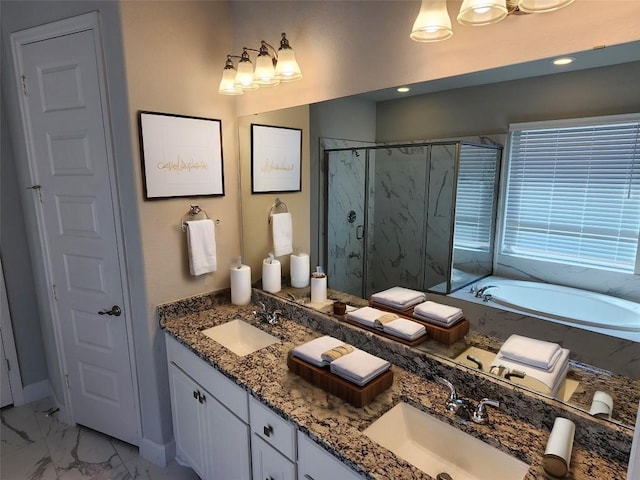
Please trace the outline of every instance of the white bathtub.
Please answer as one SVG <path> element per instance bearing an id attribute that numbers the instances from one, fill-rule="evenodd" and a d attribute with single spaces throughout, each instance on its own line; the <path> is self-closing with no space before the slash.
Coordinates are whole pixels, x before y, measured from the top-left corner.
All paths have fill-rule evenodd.
<path id="1" fill-rule="evenodd" d="M 488 277 L 479 282 L 475 287 L 480 288 L 487 287 L 484 291 L 489 303 L 494 302 L 522 312 L 555 319 L 568 323 L 577 324 L 608 329 L 635 332 L 640 332 L 640 304 L 614 297 L 573 288 L 541 283 L 511 280 L 498 277 Z"/>

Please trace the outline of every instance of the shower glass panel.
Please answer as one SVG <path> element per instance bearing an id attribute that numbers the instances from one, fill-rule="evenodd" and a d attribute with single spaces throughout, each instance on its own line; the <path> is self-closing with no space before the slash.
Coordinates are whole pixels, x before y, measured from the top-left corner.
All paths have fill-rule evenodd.
<path id="1" fill-rule="evenodd" d="M 327 185 L 327 266 L 328 284 L 330 288 L 358 296 L 363 297 L 365 214 L 366 165 L 366 149 L 351 149 L 347 150 L 327 151 L 328 180 Z"/>
<path id="2" fill-rule="evenodd" d="M 429 147 L 424 145 L 381 148 L 370 151 L 369 165 L 370 179 L 367 232 L 366 296 L 396 285 L 422 290 L 423 278 L 423 266 L 425 262 L 425 234 L 426 222 L 425 195 L 428 176 L 428 161 Z"/>

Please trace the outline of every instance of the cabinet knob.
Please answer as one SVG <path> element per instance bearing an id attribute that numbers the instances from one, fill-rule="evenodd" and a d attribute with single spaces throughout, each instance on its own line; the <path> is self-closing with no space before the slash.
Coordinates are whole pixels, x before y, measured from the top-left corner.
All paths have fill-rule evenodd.
<path id="1" fill-rule="evenodd" d="M 198 399 L 199 393 L 196 389 L 195 391 L 194 389 L 193 394 L 194 399 Z"/>
<path id="2" fill-rule="evenodd" d="M 198 401 L 202 404 L 206 402 L 206 396 L 201 394 L 199 394 Z"/>
<path id="3" fill-rule="evenodd" d="M 273 427 L 270 425 L 268 425 L 263 427 L 263 432 L 265 436 L 269 437 L 273 432 Z"/>

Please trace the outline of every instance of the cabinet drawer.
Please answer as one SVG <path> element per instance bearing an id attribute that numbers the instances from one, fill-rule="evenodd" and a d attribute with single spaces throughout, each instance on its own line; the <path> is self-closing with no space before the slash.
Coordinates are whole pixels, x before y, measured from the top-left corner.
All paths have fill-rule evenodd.
<path id="1" fill-rule="evenodd" d="M 298 478 L 301 480 L 361 480 L 363 477 L 345 465 L 332 455 L 314 442 L 306 435 L 298 431 L 297 435 L 298 439 Z"/>
<path id="2" fill-rule="evenodd" d="M 296 480 L 296 475 L 295 464 L 273 448 L 259 437 L 254 434 L 252 438 L 252 458 L 253 480 Z"/>
<path id="3" fill-rule="evenodd" d="M 252 432 L 266 442 L 274 447 L 291 460 L 295 460 L 295 434 L 296 430 L 294 426 L 254 398 L 252 396 L 249 401 L 250 413 L 250 423 Z"/>
<path id="4" fill-rule="evenodd" d="M 199 384 L 213 395 L 226 407 L 242 420 L 247 423 L 249 422 L 248 407 L 248 395 L 246 391 L 223 375 L 211 365 L 200 358 L 179 342 L 169 335 L 165 334 L 168 361 L 173 363 L 185 372 Z"/>

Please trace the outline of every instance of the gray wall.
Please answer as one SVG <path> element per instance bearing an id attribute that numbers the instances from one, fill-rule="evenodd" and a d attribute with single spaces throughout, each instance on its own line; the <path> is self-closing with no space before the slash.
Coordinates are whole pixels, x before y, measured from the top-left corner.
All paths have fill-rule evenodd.
<path id="1" fill-rule="evenodd" d="M 558 74 L 445 91 L 377 103 L 377 142 L 453 137 L 480 134 L 505 133 L 510 123 L 640 112 L 640 89 L 637 84 L 640 77 L 640 61 L 612 66 Z"/>
<path id="2" fill-rule="evenodd" d="M 35 286 L 26 236 L 24 212 L 20 200 L 20 189 L 25 185 L 18 183 L 11 141 L 8 134 L 8 125 L 3 108 L 0 119 L 1 152 L 0 175 L 1 182 L 0 191 L 0 253 L 4 270 L 6 287 L 18 360 L 23 386 L 34 384 L 48 379 L 47 369 L 39 317 L 34 290 Z"/>

